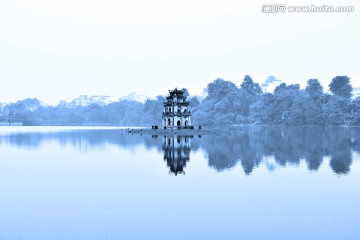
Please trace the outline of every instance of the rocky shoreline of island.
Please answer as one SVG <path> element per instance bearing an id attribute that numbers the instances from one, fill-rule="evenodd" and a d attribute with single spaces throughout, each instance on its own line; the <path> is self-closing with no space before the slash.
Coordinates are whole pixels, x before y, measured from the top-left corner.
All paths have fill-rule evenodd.
<path id="1" fill-rule="evenodd" d="M 151 135 L 165 135 L 163 136 L 172 135 L 182 136 L 197 135 L 229 135 L 243 132 L 243 128 L 225 127 L 223 128 L 196 128 L 198 129 L 192 128 L 194 129 L 186 128 L 168 128 L 164 129 L 164 128 L 159 129 L 145 128 L 136 129 L 132 128 L 125 129 L 125 131 L 129 134 Z"/>

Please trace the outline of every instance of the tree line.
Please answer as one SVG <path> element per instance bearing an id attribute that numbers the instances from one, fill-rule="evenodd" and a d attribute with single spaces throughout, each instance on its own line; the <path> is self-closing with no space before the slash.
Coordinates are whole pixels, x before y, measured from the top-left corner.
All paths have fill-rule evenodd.
<path id="1" fill-rule="evenodd" d="M 254 82 L 250 76 L 246 75 L 240 85 L 219 78 L 208 84 L 206 89 L 207 95 L 203 100 L 196 96 L 189 97 L 191 113 L 193 118 L 192 122 L 196 125 L 264 124 L 275 125 L 360 125 L 360 97 L 351 100 L 353 90 L 348 76 L 337 76 L 333 78 L 329 86 L 332 94 L 324 93 L 323 88 L 317 79 L 308 79 L 306 89 L 300 89 L 300 84 L 288 84 L 282 83 L 276 87 L 273 93 L 263 93 L 259 84 Z M 27 99 L 8 104 L 1 105 L 0 117 L 10 117 L 27 125 L 105 125 L 142 126 L 161 125 L 164 96 L 159 96 L 154 99 L 147 99 L 144 103 L 131 100 L 122 100 L 105 105 L 91 104 L 87 106 L 69 105 L 63 101 L 56 106 L 43 106 L 37 98 Z"/>
<path id="2" fill-rule="evenodd" d="M 306 89 L 300 89 L 300 84 L 292 84 L 288 85 L 283 83 L 276 87 L 273 93 L 263 93 L 261 88 L 257 82 L 256 84 L 248 74 L 238 88 L 234 83 L 221 79 L 217 79 L 208 85 L 207 90 L 208 96 L 195 107 L 193 112 L 194 122 L 201 124 L 264 124 L 303 125 L 339 125 L 343 124 L 354 125 L 360 125 L 360 98 L 352 99 L 352 88 L 349 77 L 345 76 L 337 76 L 333 78 L 329 86 L 332 94 L 324 93 L 323 88 L 317 79 L 308 79 Z"/>

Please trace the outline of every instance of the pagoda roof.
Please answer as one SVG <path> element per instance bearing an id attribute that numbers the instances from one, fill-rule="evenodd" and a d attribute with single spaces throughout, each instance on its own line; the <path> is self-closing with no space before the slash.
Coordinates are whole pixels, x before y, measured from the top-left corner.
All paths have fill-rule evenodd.
<path id="1" fill-rule="evenodd" d="M 187 98 L 183 95 L 185 92 L 184 90 L 180 90 L 176 88 L 173 90 L 169 90 L 169 96 L 165 97 L 168 99 L 173 99 L 174 97 L 181 98 Z"/>
<path id="2" fill-rule="evenodd" d="M 182 94 L 186 91 L 182 90 L 179 90 L 176 88 L 173 90 L 169 90 L 169 93 L 172 94 Z"/>

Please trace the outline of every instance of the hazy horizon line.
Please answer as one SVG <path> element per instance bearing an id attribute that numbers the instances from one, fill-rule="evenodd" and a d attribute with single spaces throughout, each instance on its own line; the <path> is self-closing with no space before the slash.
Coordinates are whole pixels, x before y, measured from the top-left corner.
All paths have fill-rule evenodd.
<path id="1" fill-rule="evenodd" d="M 123 96 L 113 96 L 109 94 L 102 94 L 84 93 L 80 93 L 76 96 L 70 96 L 59 99 L 55 101 L 47 101 L 40 97 L 32 96 L 24 97 L 20 97 L 16 100 L 0 101 L 0 105 L 6 104 L 10 104 L 14 103 L 28 99 L 36 99 L 40 101 L 40 103 L 46 106 L 56 106 L 60 104 L 64 101 L 67 103 L 70 103 L 78 99 L 82 96 L 93 97 L 108 97 L 109 103 L 119 102 L 128 98 L 132 96 L 143 98 L 143 100 L 131 99 L 132 100 L 144 103 L 148 99 L 155 99 L 159 96 L 165 97 L 168 93 L 168 89 L 166 89 L 165 94 L 160 94 L 151 96 L 143 94 L 138 94 L 137 92 L 133 91 Z M 177 89 L 187 88 L 191 97 L 197 97 L 201 99 L 206 97 L 207 93 L 206 92 L 206 86 L 201 93 L 191 94 L 191 91 L 189 91 L 189 88 L 176 86 L 171 89 L 179 88 Z M 280 82 L 288 85 L 293 84 L 300 84 L 300 90 L 305 90 L 306 83 L 295 83 L 275 78 L 276 80 L 280 80 Z M 208 84 L 218 79 L 222 79 L 222 80 L 234 83 L 238 87 L 240 87 L 240 84 L 236 84 L 236 82 L 219 77 L 208 83 Z M 331 94 L 331 92 L 328 85 L 322 85 L 324 88 L 324 93 Z M 266 80 L 262 82 L 253 81 L 259 84 L 260 86 L 266 82 Z M 352 85 L 353 89 L 360 89 L 360 85 L 356 86 Z M 264 93 L 273 93 L 273 91 L 264 91 Z M 350 84 L 352 84 L 351 81 L 351 76 L 350 79 Z M 280 85 L 280 83 L 275 86 L 275 87 Z M 275 77 L 270 75 L 269 77 Z"/>

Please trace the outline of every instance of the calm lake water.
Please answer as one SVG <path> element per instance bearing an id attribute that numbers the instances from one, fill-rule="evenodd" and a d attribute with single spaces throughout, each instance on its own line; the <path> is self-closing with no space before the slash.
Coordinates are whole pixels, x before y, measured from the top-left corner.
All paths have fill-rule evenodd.
<path id="1" fill-rule="evenodd" d="M 211 136 L 151 136 L 127 135 L 123 129 L 109 128 L 0 127 L 0 240 L 25 239 L 38 240 L 125 239 L 280 239 L 360 239 L 360 128 L 330 127 L 244 127 L 242 132 L 235 135 Z"/>

